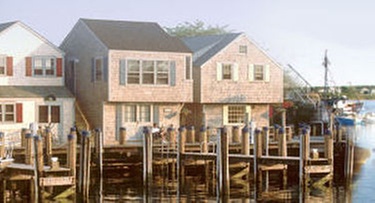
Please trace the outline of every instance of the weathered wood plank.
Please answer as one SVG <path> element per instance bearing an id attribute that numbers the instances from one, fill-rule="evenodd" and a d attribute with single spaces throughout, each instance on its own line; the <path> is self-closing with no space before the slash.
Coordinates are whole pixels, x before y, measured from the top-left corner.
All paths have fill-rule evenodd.
<path id="1" fill-rule="evenodd" d="M 74 185 L 75 183 L 75 178 L 72 176 L 68 176 L 64 177 L 44 177 L 40 178 L 40 186 L 57 186 L 70 185 Z"/>
<path id="2" fill-rule="evenodd" d="M 332 172 L 332 166 L 330 165 L 309 165 L 304 167 L 305 173 L 328 173 Z"/>

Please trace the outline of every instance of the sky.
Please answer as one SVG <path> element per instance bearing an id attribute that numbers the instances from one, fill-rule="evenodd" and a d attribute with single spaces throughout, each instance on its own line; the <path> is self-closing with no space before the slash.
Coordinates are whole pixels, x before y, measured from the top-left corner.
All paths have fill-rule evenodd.
<path id="1" fill-rule="evenodd" d="M 292 66 L 313 86 L 324 86 L 324 67 L 322 66 L 325 50 L 327 51 L 330 62 L 329 71 L 329 84 L 333 86 L 338 85 L 375 85 L 375 13 L 375 1 L 369 0 L 350 1 L 332 0 L 195 0 L 184 1 L 172 0 L 67 0 L 60 1 L 34 0 L 0 0 L 0 23 L 15 21 L 21 21 L 56 45 L 60 44 L 80 18 L 156 22 L 163 27 L 172 27 L 185 22 L 203 21 L 206 25 L 217 26 L 226 26 L 231 32 L 243 32 L 277 62 L 283 67 Z"/>

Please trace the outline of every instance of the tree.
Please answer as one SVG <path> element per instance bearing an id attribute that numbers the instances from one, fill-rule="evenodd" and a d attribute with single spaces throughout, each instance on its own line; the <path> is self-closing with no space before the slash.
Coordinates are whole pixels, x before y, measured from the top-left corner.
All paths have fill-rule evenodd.
<path id="1" fill-rule="evenodd" d="M 176 26 L 171 28 L 165 27 L 165 29 L 170 35 L 178 37 L 185 37 L 198 36 L 211 35 L 224 34 L 230 32 L 230 30 L 227 30 L 228 25 L 222 26 L 215 25 L 217 26 L 205 25 L 203 21 L 197 20 L 192 23 L 188 22 L 180 23 Z"/>

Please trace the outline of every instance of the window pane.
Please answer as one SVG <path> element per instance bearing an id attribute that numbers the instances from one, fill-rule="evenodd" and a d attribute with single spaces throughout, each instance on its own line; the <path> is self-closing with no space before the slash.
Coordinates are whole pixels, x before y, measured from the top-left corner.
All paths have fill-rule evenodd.
<path id="1" fill-rule="evenodd" d="M 39 106 L 39 118 L 38 122 L 43 123 L 48 123 L 48 106 Z"/>
<path id="2" fill-rule="evenodd" d="M 169 65 L 168 61 L 157 61 L 157 84 L 168 84 L 169 78 L 168 80 L 169 70 Z"/>
<path id="3" fill-rule="evenodd" d="M 51 106 L 51 122 L 54 123 L 60 123 L 60 106 Z"/>
<path id="4" fill-rule="evenodd" d="M 223 79 L 231 79 L 231 71 L 232 73 L 231 69 L 231 65 L 229 64 L 223 64 Z"/>
<path id="5" fill-rule="evenodd" d="M 239 53 L 243 53 L 246 54 L 247 52 L 247 46 L 245 45 L 240 45 L 239 48 Z"/>
<path id="6" fill-rule="evenodd" d="M 244 123 L 244 119 L 246 111 L 246 107 L 244 106 L 228 106 L 228 123 L 236 124 L 239 123 Z"/>
<path id="7" fill-rule="evenodd" d="M 154 61 L 142 61 L 142 84 L 154 84 Z"/>
<path id="8" fill-rule="evenodd" d="M 95 62 L 95 77 L 96 81 L 101 81 L 102 79 L 102 60 L 100 59 L 96 59 Z"/>
<path id="9" fill-rule="evenodd" d="M 264 66 L 262 65 L 255 65 L 254 68 L 254 79 L 257 80 L 264 80 Z"/>
<path id="10" fill-rule="evenodd" d="M 150 111 L 150 106 L 148 105 L 141 105 L 140 108 L 140 121 L 143 122 L 149 122 L 151 121 L 150 116 L 151 118 Z"/>
<path id="11" fill-rule="evenodd" d="M 189 56 L 188 55 L 185 59 L 186 66 L 185 67 L 186 75 L 186 79 L 189 79 L 187 80 L 191 79 L 191 57 Z"/>
<path id="12" fill-rule="evenodd" d="M 128 60 L 128 75 L 127 73 L 128 78 L 127 82 L 130 84 L 139 84 L 140 82 L 140 61 L 138 60 Z"/>
<path id="13" fill-rule="evenodd" d="M 54 75 L 55 63 L 55 59 L 53 58 L 49 58 L 51 59 L 47 59 L 46 62 L 46 75 Z"/>
<path id="14" fill-rule="evenodd" d="M 4 57 L 0 56 L 0 75 L 4 75 L 5 73 L 6 58 L 7 57 Z"/>
<path id="15" fill-rule="evenodd" d="M 136 106 L 134 105 L 126 105 L 125 107 L 124 118 L 125 122 L 136 122 Z"/>
<path id="16" fill-rule="evenodd" d="M 15 109 L 13 104 L 6 104 L 5 107 L 5 121 L 11 122 L 15 121 L 14 116 L 14 111 Z"/>

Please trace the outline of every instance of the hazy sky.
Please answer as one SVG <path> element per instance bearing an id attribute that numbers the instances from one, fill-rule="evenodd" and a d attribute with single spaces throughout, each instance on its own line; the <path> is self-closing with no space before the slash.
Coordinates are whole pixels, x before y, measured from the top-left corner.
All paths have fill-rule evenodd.
<path id="1" fill-rule="evenodd" d="M 375 1 L 367 0 L 352 1 L 348 3 L 338 0 L 222 0 L 191 0 L 187 1 L 169 0 L 67 0 L 60 1 L 33 0 L 0 0 L 0 23 L 19 20 L 26 24 L 58 46 L 80 18 L 104 19 L 157 22 L 164 27 L 173 27 L 180 23 L 200 20 L 209 25 L 227 26 L 235 32 L 244 32 L 278 62 L 285 67 L 289 63 L 296 69 L 313 85 L 324 85 L 324 69 L 322 65 L 325 50 L 328 49 L 328 56 L 331 62 L 330 71 L 330 85 L 375 85 Z"/>

